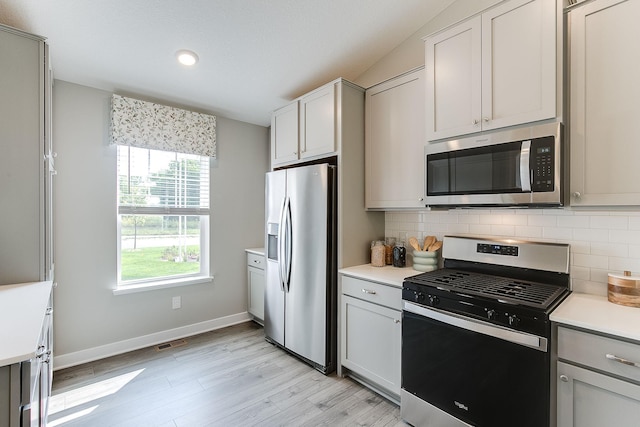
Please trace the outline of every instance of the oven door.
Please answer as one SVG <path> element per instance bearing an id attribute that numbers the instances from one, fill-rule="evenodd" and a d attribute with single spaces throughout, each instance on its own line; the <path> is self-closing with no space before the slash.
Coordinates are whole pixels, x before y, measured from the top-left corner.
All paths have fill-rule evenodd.
<path id="1" fill-rule="evenodd" d="M 403 301 L 402 342 L 402 383 L 403 395 L 426 402 L 429 410 L 443 411 L 456 418 L 474 426 L 505 426 L 536 427 L 549 426 L 550 400 L 550 359 L 547 339 L 497 326 L 484 322 Z M 403 418 L 416 426 L 426 419 L 420 414 L 409 414 L 406 419 L 403 406 Z"/>

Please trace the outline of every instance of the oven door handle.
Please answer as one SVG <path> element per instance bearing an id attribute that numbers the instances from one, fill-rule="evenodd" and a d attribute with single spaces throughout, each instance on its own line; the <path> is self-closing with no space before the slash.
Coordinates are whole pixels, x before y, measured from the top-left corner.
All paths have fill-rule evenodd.
<path id="1" fill-rule="evenodd" d="M 471 331 L 490 336 L 545 352 L 548 350 L 548 340 L 543 337 L 513 330 L 491 324 L 462 316 L 444 312 L 436 309 L 424 307 L 407 301 L 403 301 L 403 310 L 418 315 Z"/>

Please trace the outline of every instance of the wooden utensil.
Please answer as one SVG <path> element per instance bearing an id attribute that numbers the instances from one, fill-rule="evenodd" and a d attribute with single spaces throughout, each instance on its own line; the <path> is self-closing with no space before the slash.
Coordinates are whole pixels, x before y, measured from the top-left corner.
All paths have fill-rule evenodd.
<path id="1" fill-rule="evenodd" d="M 420 247 L 417 238 L 416 238 L 412 236 L 412 237 L 409 238 L 409 243 L 412 247 L 414 249 L 418 251 L 420 251 Z"/>
<path id="2" fill-rule="evenodd" d="M 441 241 L 436 241 L 436 242 L 429 246 L 428 251 L 433 252 L 434 252 L 442 248 L 443 242 Z"/>
<path id="3" fill-rule="evenodd" d="M 429 247 L 437 241 L 437 238 L 434 236 L 426 236 L 424 240 L 422 251 L 427 251 Z"/>

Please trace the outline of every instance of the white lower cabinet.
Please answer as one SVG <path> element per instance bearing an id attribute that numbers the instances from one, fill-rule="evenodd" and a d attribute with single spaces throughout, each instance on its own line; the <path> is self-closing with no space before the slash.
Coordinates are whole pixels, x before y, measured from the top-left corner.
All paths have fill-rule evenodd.
<path id="1" fill-rule="evenodd" d="M 394 400 L 399 400 L 401 381 L 401 289 L 395 287 L 350 277 L 342 276 L 341 330 L 341 366 L 346 369 L 346 374 L 352 376 L 381 393 Z"/>
<path id="2" fill-rule="evenodd" d="M 256 322 L 263 324 L 264 320 L 264 301 L 265 279 L 264 267 L 265 261 L 265 256 L 247 252 L 248 292 L 248 312 Z"/>
<path id="3" fill-rule="evenodd" d="M 557 427 L 599 427 L 603 426 L 632 427 L 640 425 L 640 367 L 632 365 L 640 363 L 640 344 L 632 343 L 568 328 L 558 327 L 558 356 L 560 360 L 557 364 Z"/>

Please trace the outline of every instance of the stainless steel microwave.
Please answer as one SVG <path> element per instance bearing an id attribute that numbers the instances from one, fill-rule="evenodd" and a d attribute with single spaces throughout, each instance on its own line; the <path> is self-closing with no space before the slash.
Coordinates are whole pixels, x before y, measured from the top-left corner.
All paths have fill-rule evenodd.
<path id="1" fill-rule="evenodd" d="M 426 166 L 426 205 L 443 207 L 504 206 L 554 207 L 563 205 L 563 160 L 561 135 L 562 131 L 562 123 L 555 122 L 447 141 L 428 144 L 425 148 Z"/>

